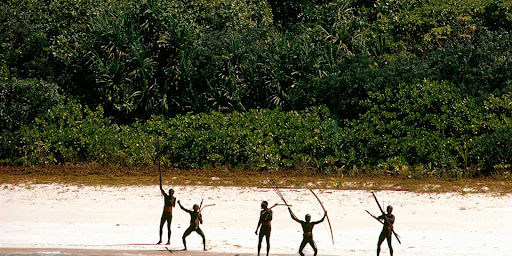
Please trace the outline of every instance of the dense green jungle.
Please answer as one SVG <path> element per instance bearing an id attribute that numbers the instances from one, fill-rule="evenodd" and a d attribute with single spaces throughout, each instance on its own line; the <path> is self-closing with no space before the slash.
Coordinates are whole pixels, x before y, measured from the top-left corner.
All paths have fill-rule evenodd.
<path id="1" fill-rule="evenodd" d="M 0 165 L 28 167 L 46 165 L 111 166 L 131 168 L 162 167 L 189 170 L 221 168 L 234 171 L 298 172 L 351 177 L 366 175 L 421 179 L 426 178 L 457 179 L 487 177 L 509 180 L 512 176 L 512 1 L 504 0 L 281 0 L 189 0 L 4 0 L 0 5 Z"/>

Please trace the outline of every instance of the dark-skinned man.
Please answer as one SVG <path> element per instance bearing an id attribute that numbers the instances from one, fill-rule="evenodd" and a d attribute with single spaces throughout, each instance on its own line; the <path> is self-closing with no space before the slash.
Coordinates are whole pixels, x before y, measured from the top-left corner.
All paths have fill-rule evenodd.
<path id="1" fill-rule="evenodd" d="M 206 243 L 205 236 L 202 230 L 200 229 L 199 224 L 203 224 L 202 215 L 200 211 L 200 206 L 196 204 L 193 206 L 193 210 L 191 210 L 184 208 L 181 204 L 179 200 L 178 199 L 178 203 L 181 209 L 185 211 L 190 214 L 191 219 L 190 220 L 190 225 L 184 233 L 182 237 L 183 244 L 184 246 L 184 250 L 187 250 L 186 241 L 186 237 L 192 233 L 194 231 L 199 234 L 202 238 L 203 242 L 203 250 L 206 251 Z"/>
<path id="2" fill-rule="evenodd" d="M 259 238 L 258 243 L 258 256 L 260 255 L 261 246 L 263 238 L 264 237 L 266 237 L 267 251 L 266 255 L 268 256 L 269 255 L 270 245 L 269 240 L 270 242 L 271 225 L 271 221 L 273 216 L 272 211 L 268 206 L 268 202 L 264 200 L 261 204 L 261 209 L 260 216 L 257 228 L 256 229 L 255 234 L 258 235 L 258 229 L 260 228 Z"/>
<path id="3" fill-rule="evenodd" d="M 176 198 L 172 195 L 174 194 L 174 190 L 173 189 L 169 189 L 169 194 L 166 194 L 162 187 L 162 181 L 160 177 L 160 191 L 164 198 L 164 207 L 160 222 L 160 228 L 159 232 L 160 238 L 157 244 L 161 244 L 162 242 L 163 227 L 166 221 L 167 223 L 167 229 L 168 233 L 167 238 L 168 238 L 167 243 L 168 246 L 170 243 L 171 232 L 172 212 L 174 206 L 175 208 Z"/>
<path id="4" fill-rule="evenodd" d="M 318 251 L 315 243 L 313 239 L 313 235 L 312 232 L 314 225 L 315 225 L 322 222 L 325 218 L 327 214 L 327 211 L 324 211 L 324 215 L 320 220 L 315 222 L 311 222 L 311 215 L 307 214 L 305 217 L 305 221 L 302 221 L 298 219 L 292 211 L 290 207 L 288 207 L 288 209 L 292 218 L 292 219 L 301 224 L 304 233 L 303 234 L 303 239 L 300 245 L 299 250 L 299 255 L 304 256 L 303 251 L 304 247 L 308 244 L 313 248 L 314 252 L 314 256 L 316 256 Z"/>
<path id="5" fill-rule="evenodd" d="M 395 220 L 395 216 L 392 214 L 393 208 L 390 204 L 387 208 L 387 214 L 382 215 L 378 217 L 377 218 L 377 219 L 382 220 L 384 220 L 384 225 L 382 230 L 379 236 L 378 243 L 377 252 L 377 256 L 381 255 L 380 254 L 381 249 L 381 245 L 386 238 L 390 252 L 390 255 L 393 256 L 393 251 L 391 243 L 392 237 L 392 225 L 394 224 Z"/>

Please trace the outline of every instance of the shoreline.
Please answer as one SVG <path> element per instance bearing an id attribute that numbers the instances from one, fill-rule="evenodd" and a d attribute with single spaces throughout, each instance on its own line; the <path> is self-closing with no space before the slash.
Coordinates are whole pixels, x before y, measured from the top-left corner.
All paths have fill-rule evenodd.
<path id="1" fill-rule="evenodd" d="M 66 248 L 18 248 L 0 247 L 0 255 L 7 254 L 38 254 L 52 255 L 59 254 L 82 255 L 86 255 L 90 256 L 95 255 L 145 255 L 149 256 L 154 255 L 160 255 L 201 256 L 206 256 L 217 255 L 222 256 L 233 255 L 244 256 L 255 255 L 248 253 L 224 253 L 205 251 L 195 251 L 169 250 L 165 248 L 161 249 L 148 250 L 136 249 L 128 249 L 124 250 L 116 249 L 100 249 Z M 283 254 L 271 254 L 278 256 Z"/>
<path id="2" fill-rule="evenodd" d="M 446 179 L 431 177 L 427 177 L 420 179 L 412 179 L 404 177 L 380 176 L 372 176 L 344 177 L 313 173 L 309 174 L 293 171 L 281 171 L 277 172 L 263 171 L 228 171 L 221 169 L 203 169 L 186 170 L 170 168 L 162 170 L 163 183 L 167 186 L 210 186 L 268 188 L 268 177 L 276 179 L 279 187 L 295 189 L 306 188 L 341 190 L 386 191 L 408 191 L 418 193 L 434 193 L 489 194 L 499 196 L 512 194 L 512 179 L 498 179 L 487 177 L 460 179 Z M 134 186 L 150 186 L 158 184 L 158 168 L 120 168 L 108 167 L 60 166 L 48 165 L 46 166 L 25 167 L 13 166 L 0 166 L 0 184 L 12 184 L 30 186 L 34 184 L 55 184 L 81 186 L 111 186 L 115 187 Z"/>

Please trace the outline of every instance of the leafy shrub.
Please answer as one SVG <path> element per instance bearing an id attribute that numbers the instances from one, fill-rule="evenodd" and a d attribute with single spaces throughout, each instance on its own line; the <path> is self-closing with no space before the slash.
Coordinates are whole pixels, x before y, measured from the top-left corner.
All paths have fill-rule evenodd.
<path id="1" fill-rule="evenodd" d="M 11 163 L 30 164 L 94 163 L 128 166 L 154 166 L 158 148 L 162 153 L 161 158 L 165 165 L 183 168 L 192 168 L 222 166 L 245 168 L 276 170 L 298 166 L 297 155 L 307 156 L 319 163 L 327 162 L 327 166 L 336 166 L 335 153 L 340 142 L 334 139 L 332 121 L 326 108 L 313 108 L 307 111 L 286 113 L 278 110 L 254 110 L 244 113 L 235 112 L 227 115 L 216 112 L 211 114 L 185 115 L 167 120 L 161 117 L 155 117 L 144 123 L 136 123 L 130 126 L 113 124 L 103 117 L 101 108 L 92 111 L 74 102 L 55 107 L 32 125 L 24 127 L 21 133 L 22 137 L 17 158 L 11 159 Z M 311 162 L 311 166 L 322 170 L 324 165 L 316 166 Z"/>
<path id="2" fill-rule="evenodd" d="M 330 72 L 322 70 L 318 72 L 310 72 L 307 77 L 296 83 L 295 87 L 289 91 L 290 103 L 293 109 L 304 105 L 309 106 L 321 103 L 327 105 L 332 113 L 336 115 L 337 119 L 348 120 L 354 119 L 368 110 L 365 105 L 359 103 L 368 99 L 368 94 L 380 92 L 387 88 L 393 90 L 401 84 L 406 83 L 420 83 L 425 77 L 429 77 L 431 72 L 425 62 L 413 56 L 402 55 L 396 56 L 391 56 L 387 55 L 373 58 L 369 58 L 364 55 L 354 55 L 340 58 Z M 322 75 L 312 75 L 323 73 Z"/>
<path id="3" fill-rule="evenodd" d="M 259 27 L 267 27 L 272 24 L 272 12 L 266 1 L 248 1 L 226 0 L 215 1 L 201 0 L 193 1 L 182 2 L 179 8 L 182 14 L 189 16 L 194 19 L 197 24 L 207 29 L 217 30 L 220 31 L 228 29 L 250 28 Z"/>
<path id="4" fill-rule="evenodd" d="M 272 8 L 272 12 L 274 17 L 274 24 L 285 28 L 289 28 L 294 26 L 299 22 L 309 22 L 315 18 L 314 11 L 315 13 L 315 7 L 318 7 L 327 1 L 321 0 L 308 1 L 298 0 L 285 0 L 281 1 L 275 0 L 269 0 L 268 2 Z"/>
<path id="5" fill-rule="evenodd" d="M 62 98 L 58 91 L 59 89 L 56 85 L 33 79 L 29 80 L 8 80 L 0 81 L 0 130 L 14 131 L 18 130 L 21 126 L 29 124 L 37 117 L 61 102 Z"/>
<path id="6" fill-rule="evenodd" d="M 474 126 L 474 120 L 479 118 L 482 111 L 480 107 L 471 99 L 464 97 L 454 85 L 447 83 L 425 81 L 420 84 L 410 85 L 406 84 L 400 85 L 396 90 L 386 89 L 383 94 L 379 92 L 371 93 L 369 99 L 363 103 L 368 106 L 369 111 L 356 120 L 347 122 L 345 138 L 349 141 L 350 145 L 358 150 L 360 158 L 365 157 L 369 164 L 374 165 L 385 159 L 392 159 L 398 157 L 403 161 L 412 165 L 431 162 L 449 166 L 456 166 L 459 162 L 457 154 L 457 147 L 461 147 L 467 139 L 482 132 L 483 126 Z"/>
<path id="7" fill-rule="evenodd" d="M 56 106 L 52 110 L 38 118 L 33 125 L 25 126 L 21 132 L 22 138 L 19 149 L 19 158 L 12 159 L 13 163 L 34 165 L 41 164 L 59 164 L 84 162 L 89 163 L 95 162 L 103 165 L 107 164 L 129 166 L 146 166 L 153 163 L 154 144 L 147 135 L 138 133 L 130 127 L 110 124 L 108 119 L 102 117 L 103 110 L 99 108 L 93 112 L 88 107 L 83 108 L 80 104 L 71 102 L 65 105 Z"/>
<path id="8" fill-rule="evenodd" d="M 510 159 L 512 159 L 512 136 L 512 95 L 508 94 L 499 97 L 494 97 L 492 94 L 485 102 L 484 107 L 488 113 L 485 119 L 489 131 L 477 138 L 475 138 L 475 146 L 471 152 L 471 156 L 476 164 L 483 168 L 484 174 L 488 175 L 493 173 L 504 166 L 512 164 Z"/>
<path id="9" fill-rule="evenodd" d="M 5 61 L 9 70 L 10 78 L 26 79 L 33 78 L 54 81 L 64 74 L 59 73 L 65 70 L 61 62 L 62 58 L 66 58 L 71 52 L 67 48 L 76 43 L 76 39 L 83 36 L 83 18 L 95 14 L 93 13 L 107 4 L 101 1 L 85 0 L 68 0 L 56 1 L 26 0 L 20 1 L 8 0 L 0 2 L 0 42 L 0 54 Z"/>
<path id="10" fill-rule="evenodd" d="M 33 79 L 27 80 L 6 80 L 0 81 L 0 159 L 16 158 L 15 150 L 20 139 L 19 129 L 24 126 L 28 125 L 33 122 L 35 118 L 51 109 L 54 106 L 62 102 L 62 98 L 58 91 L 59 88 L 56 85 Z"/>
<path id="11" fill-rule="evenodd" d="M 404 50 L 422 55 L 437 49 L 442 49 L 455 42 L 459 42 L 474 38 L 479 31 L 487 26 L 493 30 L 509 30 L 512 16 L 510 16 L 511 5 L 508 1 L 480 0 L 461 1 L 455 0 L 447 0 L 426 1 L 422 0 L 406 1 L 396 0 L 392 1 L 375 1 L 375 5 L 366 12 L 362 12 L 361 17 L 370 12 L 369 17 L 376 17 L 375 26 L 384 33 L 389 42 L 388 45 L 392 52 Z"/>
<path id="12" fill-rule="evenodd" d="M 505 92 L 509 92 L 512 88 L 512 70 L 509 68 L 512 63 L 512 54 L 510 50 L 512 47 L 512 36 L 507 33 L 501 33 L 482 31 L 476 38 L 469 39 L 464 42 L 459 42 L 446 46 L 444 50 L 431 52 L 431 56 L 427 61 L 429 69 L 437 71 L 432 73 L 432 76 L 439 80 L 447 80 L 459 85 L 463 92 L 476 97 L 483 95 L 494 94 L 500 94 Z"/>
<path id="13" fill-rule="evenodd" d="M 160 119 L 148 121 L 146 125 L 159 132 L 166 143 L 165 153 L 169 154 L 165 157 L 177 167 L 188 168 L 225 165 L 235 167 L 242 167 L 272 170 L 291 167 L 297 164 L 295 156 L 299 154 L 307 155 L 314 159 L 324 159 L 328 156 L 333 154 L 338 142 L 333 142 L 332 122 L 328 117 L 328 111 L 324 108 L 313 108 L 309 111 L 288 113 L 277 110 L 254 110 L 244 113 L 235 112 L 230 114 L 221 114 L 217 112 L 211 114 L 189 115 L 178 116 L 166 122 Z"/>

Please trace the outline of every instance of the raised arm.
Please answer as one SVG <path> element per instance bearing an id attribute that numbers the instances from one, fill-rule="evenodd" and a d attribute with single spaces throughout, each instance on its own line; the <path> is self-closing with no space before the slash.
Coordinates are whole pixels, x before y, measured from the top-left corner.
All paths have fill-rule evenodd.
<path id="1" fill-rule="evenodd" d="M 180 208 L 188 213 L 191 213 L 192 211 L 185 208 L 181 205 L 180 200 L 178 200 L 178 205 L 179 203 Z"/>
<path id="2" fill-rule="evenodd" d="M 316 225 L 317 224 L 323 222 L 327 215 L 327 211 L 324 211 L 324 215 L 319 221 L 313 222 L 312 223 Z"/>
<path id="3" fill-rule="evenodd" d="M 290 207 L 288 207 L 288 209 L 293 220 L 295 220 L 295 221 L 300 223 L 300 221 L 295 215 L 292 211 Z"/>

